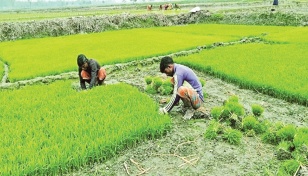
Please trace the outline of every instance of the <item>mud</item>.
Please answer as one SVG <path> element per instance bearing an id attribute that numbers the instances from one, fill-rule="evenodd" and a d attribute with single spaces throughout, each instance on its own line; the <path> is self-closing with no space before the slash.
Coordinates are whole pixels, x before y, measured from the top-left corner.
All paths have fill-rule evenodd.
<path id="1" fill-rule="evenodd" d="M 214 176 L 229 175 L 261 175 L 276 174 L 279 166 L 280 162 L 275 155 L 275 146 L 267 144 L 261 142 L 259 137 L 243 137 L 241 144 L 237 146 L 231 145 L 219 139 L 215 140 L 207 140 L 203 136 L 208 124 L 209 119 L 192 119 L 188 121 L 183 120 L 179 105 L 171 111 L 170 115 L 173 125 L 172 129 L 163 137 L 158 139 L 145 141 L 132 148 L 124 150 L 116 156 L 108 160 L 101 163 L 95 163 L 82 168 L 74 173 L 70 173 L 67 175 L 209 175 Z M 290 103 L 262 94 L 249 90 L 239 88 L 238 86 L 224 82 L 219 79 L 196 71 L 197 75 L 207 81 L 203 89 L 207 96 L 204 104 L 208 112 L 213 107 L 222 105 L 223 101 L 232 95 L 237 95 L 244 106 L 247 113 L 251 113 L 250 105 L 255 103 L 260 104 L 265 108 L 264 117 L 272 122 L 280 121 L 289 124 L 293 124 L 297 126 L 307 126 L 308 122 L 308 107 Z M 157 61 L 149 64 L 121 68 L 121 70 L 110 73 L 106 80 L 106 86 L 119 82 L 124 82 L 137 87 L 140 91 L 144 92 L 146 84 L 143 77 L 150 75 L 155 76 L 163 76 L 159 71 L 159 67 Z M 303 167 L 299 170 L 297 175 L 304 175 L 308 174 L 307 169 Z M 164 97 L 159 95 L 150 96 L 158 103 Z M 72 84 L 78 85 L 78 81 Z"/>

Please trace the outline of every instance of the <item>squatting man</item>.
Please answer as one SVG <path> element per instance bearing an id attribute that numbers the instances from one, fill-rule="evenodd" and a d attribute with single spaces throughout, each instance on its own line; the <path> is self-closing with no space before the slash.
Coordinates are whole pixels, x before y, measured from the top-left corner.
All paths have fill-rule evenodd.
<path id="1" fill-rule="evenodd" d="M 87 89 L 86 88 L 85 82 L 89 83 L 89 89 L 93 88 L 94 86 L 101 85 L 103 84 L 106 77 L 106 70 L 102 67 L 99 64 L 96 60 L 92 59 L 88 59 L 84 54 L 80 54 L 77 58 L 77 63 L 79 67 L 79 73 L 78 71 L 80 81 L 80 85 L 83 90 Z"/>
<path id="2" fill-rule="evenodd" d="M 180 99 L 182 100 L 184 105 L 184 109 L 187 109 L 185 114 L 183 118 L 186 120 L 190 119 L 194 114 L 195 110 L 199 111 L 205 114 L 205 110 L 203 106 L 204 100 L 202 89 L 202 85 L 199 80 L 195 73 L 191 69 L 186 66 L 180 64 L 176 64 L 171 57 L 167 56 L 161 59 L 160 66 L 160 73 L 164 73 L 168 76 L 172 77 L 171 81 L 172 81 L 174 87 L 172 96 L 170 100 L 165 107 L 159 109 L 159 113 L 163 114 L 167 114 L 178 103 Z M 184 81 L 188 82 L 192 88 L 184 86 L 183 87 Z"/>

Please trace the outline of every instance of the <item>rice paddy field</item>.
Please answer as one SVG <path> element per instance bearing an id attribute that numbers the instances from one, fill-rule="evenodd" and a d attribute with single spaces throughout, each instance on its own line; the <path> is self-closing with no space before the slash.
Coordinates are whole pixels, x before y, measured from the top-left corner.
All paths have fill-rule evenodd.
<path id="1" fill-rule="evenodd" d="M 116 30 L 97 33 L 86 33 L 66 36 L 35 38 L 0 42 L 0 56 L 2 77 L 8 74 L 8 78 L 0 83 L 0 139 L 0 175 L 195 175 L 307 175 L 308 117 L 308 28 L 303 26 L 271 26 L 236 24 L 186 24 L 188 25 Z M 159 71 L 159 58 L 165 55 L 172 55 L 176 62 L 193 68 L 199 77 L 206 81 L 203 91 L 207 94 L 205 105 L 209 114 L 208 118 L 185 121 L 181 120 L 180 107 L 176 107 L 169 115 L 159 115 L 160 100 L 169 97 L 164 95 L 149 95 L 144 91 L 146 85 L 144 78 L 149 75 L 164 77 Z M 116 67 L 114 71 L 107 69 L 106 85 L 84 91 L 80 90 L 77 75 L 76 56 L 81 53 L 97 60 L 105 68 Z M 134 13 L 149 13 L 140 6 L 109 10 L 107 14 L 99 10 L 68 12 L 55 11 L 46 13 L 28 11 L 6 17 L 7 14 L 0 14 L 0 22 L 34 20 L 84 15 L 114 14 L 127 11 Z M 240 114 L 233 113 L 232 120 L 236 117 L 243 119 L 237 129 L 226 122 L 221 125 L 230 125 L 217 137 L 208 138 L 209 130 L 213 128 L 214 120 L 223 121 L 216 118 L 214 111 L 220 108 L 222 113 L 225 107 L 231 112 L 235 108 L 243 108 Z M 187 13 L 191 6 L 197 5 L 211 7 L 223 10 L 223 6 L 231 12 L 236 7 L 243 9 L 250 9 L 257 4 L 263 4 L 265 9 L 271 7 L 264 2 L 246 2 L 240 6 L 238 2 L 209 2 L 213 4 L 189 3 L 184 1 L 186 5 L 180 11 L 160 12 L 156 13 Z M 31 82 L 34 78 L 51 76 L 55 78 L 64 73 L 75 75 L 65 79 L 48 82 Z M 235 102 L 229 97 L 238 96 Z M 10 69 L 5 72 L 5 65 Z M 299 9 L 306 6 L 300 4 Z M 223 101 L 232 103 L 226 105 Z M 256 115 L 258 109 L 261 113 Z M 15 83 L 20 86 L 14 87 Z"/>

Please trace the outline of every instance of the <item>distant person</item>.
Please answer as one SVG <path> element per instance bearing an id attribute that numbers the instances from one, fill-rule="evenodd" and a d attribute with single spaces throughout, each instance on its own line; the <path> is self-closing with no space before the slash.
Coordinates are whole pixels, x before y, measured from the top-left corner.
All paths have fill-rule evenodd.
<path id="1" fill-rule="evenodd" d="M 177 5 L 175 2 L 174 6 L 175 10 L 180 9 L 181 9 L 178 3 Z"/>
<path id="2" fill-rule="evenodd" d="M 153 6 L 152 5 L 148 5 L 147 8 L 148 11 L 151 11 Z"/>
<path id="3" fill-rule="evenodd" d="M 168 104 L 164 107 L 159 109 L 159 113 L 166 114 L 179 102 L 180 98 L 184 104 L 184 110 L 186 110 L 185 114 L 183 118 L 186 120 L 191 119 L 194 114 L 195 110 L 201 111 L 205 114 L 206 113 L 203 106 L 204 100 L 202 86 L 198 78 L 191 68 L 186 66 L 174 63 L 173 59 L 168 56 L 161 58 L 160 67 L 160 73 L 164 73 L 168 76 L 172 77 L 173 86 L 174 86 L 173 94 Z M 190 87 L 183 86 L 184 80 L 192 86 Z"/>
<path id="4" fill-rule="evenodd" d="M 278 0 L 274 0 L 273 3 L 273 5 L 278 5 Z"/>
<path id="5" fill-rule="evenodd" d="M 87 82 L 89 85 L 89 89 L 93 88 L 94 86 L 101 85 L 103 84 L 106 77 L 106 72 L 104 68 L 100 66 L 98 62 L 96 60 L 92 59 L 88 59 L 84 54 L 80 54 L 77 58 L 77 63 L 79 67 L 79 73 L 80 85 L 83 90 L 87 88 L 86 87 L 85 83 Z"/>

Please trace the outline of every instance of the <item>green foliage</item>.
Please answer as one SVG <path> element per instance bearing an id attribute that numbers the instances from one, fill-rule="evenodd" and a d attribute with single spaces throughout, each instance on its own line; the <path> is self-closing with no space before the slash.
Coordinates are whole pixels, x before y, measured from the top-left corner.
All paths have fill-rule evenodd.
<path id="1" fill-rule="evenodd" d="M 242 124 L 242 128 L 244 132 L 246 132 L 250 130 L 254 130 L 257 134 L 259 134 L 263 132 L 264 126 L 262 129 L 262 126 L 260 122 L 253 116 L 248 116 L 244 118 L 243 117 Z"/>
<path id="2" fill-rule="evenodd" d="M 296 148 L 299 148 L 303 146 L 303 145 L 308 146 L 308 127 L 300 127 L 299 129 L 298 127 L 296 134 L 294 136 L 293 142 Z"/>
<path id="3" fill-rule="evenodd" d="M 276 122 L 278 123 L 271 124 L 267 129 L 263 135 L 262 133 L 261 139 L 263 142 L 271 144 L 276 145 L 280 142 L 280 140 L 277 135 L 277 131 L 284 127 L 284 124 L 281 122 Z"/>
<path id="4" fill-rule="evenodd" d="M 292 157 L 291 151 L 292 152 L 294 148 L 294 147 L 293 143 L 289 141 L 283 141 L 279 143 L 277 147 L 277 151 L 276 153 L 277 159 L 282 160 L 291 159 Z"/>
<path id="5" fill-rule="evenodd" d="M 153 80 L 153 85 L 152 85 L 155 90 L 159 90 L 157 89 L 162 85 L 163 81 L 162 78 L 158 77 L 154 77 Z"/>
<path id="6" fill-rule="evenodd" d="M 199 79 L 200 83 L 201 83 L 202 87 L 204 87 L 206 82 L 204 79 Z"/>
<path id="7" fill-rule="evenodd" d="M 146 78 L 145 76 L 145 81 L 147 85 L 151 84 L 152 82 L 152 77 L 148 76 Z"/>
<path id="8" fill-rule="evenodd" d="M 153 77 L 147 76 L 145 79 L 147 86 L 145 91 L 148 93 L 153 94 L 160 93 L 162 95 L 167 95 L 172 94 L 173 89 L 173 85 L 170 80 L 170 79 L 163 80 L 162 78 L 158 77 Z"/>
<path id="9" fill-rule="evenodd" d="M 237 116 L 241 116 L 244 115 L 245 111 L 244 110 L 243 104 L 242 106 L 239 102 L 239 100 L 237 96 L 231 96 L 225 104 L 224 106 L 226 110 L 227 109 L 230 113 L 233 113 L 237 115 Z"/>
<path id="10" fill-rule="evenodd" d="M 245 114 L 243 106 L 238 102 L 238 97 L 236 96 L 230 96 L 228 100 L 224 102 L 224 105 L 220 107 L 216 107 L 212 108 L 211 113 L 212 117 L 217 120 L 229 121 L 230 123 L 234 123 L 232 122 L 236 119 L 232 119 L 231 117 L 234 113 L 237 117 L 240 117 L 241 116 Z M 237 119 L 240 120 L 239 118 Z"/>
<path id="11" fill-rule="evenodd" d="M 293 143 L 295 147 L 295 151 L 291 154 L 294 156 L 292 157 L 300 161 L 306 165 L 308 165 L 308 128 L 306 127 L 302 127 L 298 128 L 293 140 Z"/>
<path id="12" fill-rule="evenodd" d="M 76 60 L 77 55 L 82 51 L 86 51 L 85 55 L 90 58 L 94 58 L 102 65 L 127 62 L 135 60 L 139 60 L 154 56 L 167 54 L 181 50 L 189 49 L 206 44 L 210 44 L 218 40 L 224 41 L 237 39 L 236 35 L 228 36 L 223 33 L 220 34 L 216 32 L 216 37 L 207 35 L 209 28 L 203 24 L 198 25 L 192 25 L 167 27 L 162 27 L 142 29 L 137 29 L 121 30 L 98 33 L 93 33 L 85 35 L 74 35 L 58 37 L 54 37 L 35 39 L 28 39 L 11 42 L 0 42 L 1 49 L 0 56 L 3 60 L 9 62 L 11 71 L 10 76 L 11 82 L 32 78 L 39 76 L 45 76 L 57 74 L 70 71 L 76 71 L 77 67 Z M 170 38 L 170 33 L 177 33 L 177 38 L 173 38 L 173 42 L 166 43 L 162 38 Z M 31 67 L 34 62 L 37 67 Z M 218 30 L 216 26 L 211 30 Z M 42 46 L 49 46 L 47 47 L 40 47 Z M 134 44 L 132 46 L 132 40 Z"/>
<path id="13" fill-rule="evenodd" d="M 277 175 L 281 176 L 285 176 L 294 175 L 294 174 L 300 165 L 298 162 L 299 161 L 293 160 L 286 160 L 286 162 L 285 160 L 279 168 Z"/>
<path id="14" fill-rule="evenodd" d="M 220 116 L 221 116 L 222 112 L 224 109 L 224 107 L 222 106 L 218 106 L 220 107 L 213 107 L 211 110 L 211 115 L 215 120 L 219 120 Z"/>
<path id="15" fill-rule="evenodd" d="M 242 137 L 242 133 L 238 130 L 230 128 L 227 128 L 223 133 L 223 139 L 227 141 L 227 142 L 231 144 L 236 145 L 240 144 Z"/>
<path id="16" fill-rule="evenodd" d="M 252 89 L 253 90 L 292 102 L 296 102 L 304 105 L 308 105 L 308 85 L 306 77 L 308 61 L 305 56 L 308 55 L 307 42 L 302 39 L 307 38 L 308 32 L 307 28 L 301 28 L 287 27 L 274 34 L 274 32 L 264 38 L 279 41 L 273 44 L 253 43 L 242 45 L 230 45 L 226 47 L 218 47 L 214 49 L 201 51 L 199 54 L 195 55 L 184 56 L 176 58 L 176 62 L 190 66 L 227 81 L 232 82 L 238 85 L 242 88 Z M 275 28 L 268 27 L 267 30 L 269 31 Z M 280 52 L 279 53 L 271 52 L 275 50 Z M 248 62 L 247 58 L 253 58 Z M 265 66 L 259 67 L 265 63 L 267 63 Z M 263 29 L 256 27 L 260 29 L 260 34 Z M 206 58 L 206 62 L 204 62 L 204 58 Z M 294 58 L 294 60 L 290 60 L 290 58 Z M 279 81 L 283 79 L 283 82 Z"/>
<path id="17" fill-rule="evenodd" d="M 295 133 L 296 133 L 296 127 L 294 125 L 290 124 L 288 125 L 287 125 L 277 131 L 277 136 L 280 141 L 293 141 Z"/>
<path id="18" fill-rule="evenodd" d="M 252 104 L 251 106 L 252 112 L 255 116 L 261 116 L 264 111 L 264 108 L 260 105 L 256 104 Z"/>
<path id="19" fill-rule="evenodd" d="M 209 21 L 217 22 L 223 20 L 224 16 L 224 15 L 220 13 L 216 13 L 214 14 L 210 17 Z"/>
<path id="20" fill-rule="evenodd" d="M 219 122 L 215 120 L 211 120 L 209 123 L 209 125 L 206 130 L 204 134 L 204 137 L 207 139 L 215 139 L 218 135 L 219 134 L 223 132 L 223 125 L 219 123 Z"/>
<path id="21" fill-rule="evenodd" d="M 159 89 L 159 91 L 161 95 L 168 95 L 172 94 L 173 90 L 173 85 L 170 80 L 166 79 L 168 80 L 165 80 L 162 84 Z"/>
<path id="22" fill-rule="evenodd" d="M 146 92 L 150 94 L 156 94 L 157 92 L 157 90 L 152 86 L 151 85 L 147 85 L 145 91 Z"/>
<path id="23" fill-rule="evenodd" d="M 69 172 L 86 164 L 95 162 L 109 158 L 125 148 L 129 146 L 134 146 L 140 141 L 161 136 L 168 130 L 171 124 L 170 117 L 157 114 L 157 104 L 149 97 L 144 94 L 139 92 L 138 89 L 126 84 L 119 84 L 96 87 L 90 90 L 78 92 L 73 89 L 70 89 L 72 82 L 68 81 L 57 81 L 48 85 L 37 85 L 27 86 L 17 90 L 0 90 L 0 97 L 5 103 L 0 104 L 0 137 L 1 141 L 0 146 L 0 175 L 61 175 L 63 170 Z"/>

